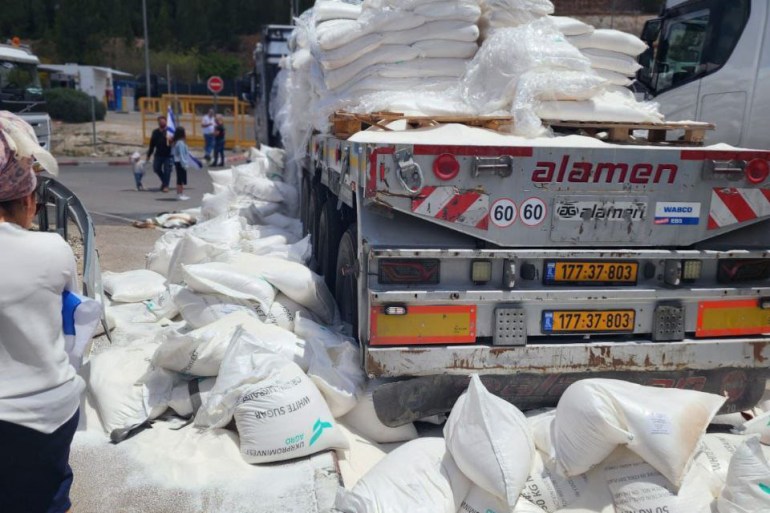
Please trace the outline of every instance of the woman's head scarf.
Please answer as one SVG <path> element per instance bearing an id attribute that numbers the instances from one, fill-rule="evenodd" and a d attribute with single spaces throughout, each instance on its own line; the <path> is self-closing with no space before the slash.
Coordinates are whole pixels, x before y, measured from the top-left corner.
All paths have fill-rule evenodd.
<path id="1" fill-rule="evenodd" d="M 53 156 L 40 145 L 32 127 L 20 117 L 7 111 L 0 111 L 0 202 L 10 201 L 25 197 L 35 190 L 37 183 L 35 172 L 45 170 L 54 175 L 58 175 L 58 166 Z"/>

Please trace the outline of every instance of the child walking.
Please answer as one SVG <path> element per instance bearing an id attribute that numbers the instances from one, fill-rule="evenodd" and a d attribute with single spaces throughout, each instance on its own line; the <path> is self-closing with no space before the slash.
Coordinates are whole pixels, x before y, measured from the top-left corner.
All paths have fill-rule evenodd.
<path id="1" fill-rule="evenodd" d="M 187 171 L 192 160 L 186 141 L 185 129 L 180 126 L 175 129 L 173 146 L 172 151 L 172 155 L 175 166 L 177 182 L 177 200 L 183 201 L 191 199 L 184 192 L 184 186 L 187 185 Z"/>
<path id="2" fill-rule="evenodd" d="M 136 187 L 138 191 L 144 191 L 142 181 L 144 174 L 144 169 L 146 161 L 142 159 L 139 152 L 134 152 L 130 159 L 133 167 L 133 171 L 135 182 Z"/>

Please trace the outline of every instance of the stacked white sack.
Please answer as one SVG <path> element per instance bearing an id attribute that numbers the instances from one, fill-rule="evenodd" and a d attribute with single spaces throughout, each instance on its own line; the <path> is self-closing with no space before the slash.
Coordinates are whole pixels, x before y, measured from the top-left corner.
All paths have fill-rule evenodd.
<path id="1" fill-rule="evenodd" d="M 599 29 L 590 33 L 567 36 L 568 41 L 582 52 L 591 62 L 593 68 L 602 76 L 615 85 L 622 86 L 630 85 L 637 72 L 641 67 L 637 61 L 637 57 L 647 50 L 647 45 L 636 36 L 621 31 L 610 29 Z"/>
<path id="2" fill-rule="evenodd" d="M 479 21 L 482 42 L 496 29 L 518 27 L 554 13 L 554 4 L 549 0 L 480 0 L 482 15 Z"/>
<path id="3" fill-rule="evenodd" d="M 82 370 L 88 383 L 88 396 L 101 422 L 101 428 L 117 436 L 173 410 L 178 416 L 193 417 L 202 409 L 201 426 L 217 426 L 225 394 L 228 406 L 223 414 L 236 420 L 243 459 L 255 464 L 306 455 L 330 448 L 344 449 L 347 445 L 344 435 L 336 429 L 336 418 L 352 412 L 365 385 L 357 344 L 339 332 L 337 308 L 323 280 L 304 265 L 310 256 L 309 238 L 302 238 L 302 226 L 296 218 L 299 196 L 284 163 L 284 151 L 266 147 L 250 152 L 252 163 L 230 169 L 209 172 L 215 192 L 205 198 L 200 224 L 168 233 L 158 240 L 146 263 L 151 269 L 105 275 L 105 288 L 114 303 L 107 309 L 115 345 L 103 347 Z M 366 427 L 376 418 L 372 407 L 356 411 L 356 421 Z"/>
<path id="4" fill-rule="evenodd" d="M 479 32 L 477 24 L 481 11 L 477 0 L 429 1 L 372 0 L 363 2 L 361 13 L 356 20 L 342 19 L 318 21 L 318 15 L 311 17 L 310 50 L 318 65 L 312 69 L 315 89 L 319 94 L 316 128 L 326 128 L 329 114 L 340 109 L 356 112 L 391 111 L 405 111 L 410 114 L 439 115 L 457 108 L 435 100 L 437 93 L 455 85 L 464 72 L 468 61 L 476 54 Z M 317 10 L 328 2 L 317 2 Z"/>
<path id="5" fill-rule="evenodd" d="M 612 84 L 598 75 L 592 67 L 592 62 L 570 43 L 551 19 L 544 17 L 514 28 L 498 29 L 485 41 L 470 66 L 462 82 L 462 96 L 480 115 L 501 109 L 511 110 L 514 120 L 514 131 L 517 135 L 538 136 L 546 134 L 541 120 L 620 122 L 661 122 L 662 118 L 654 104 L 639 103 L 633 98 L 612 91 Z"/>

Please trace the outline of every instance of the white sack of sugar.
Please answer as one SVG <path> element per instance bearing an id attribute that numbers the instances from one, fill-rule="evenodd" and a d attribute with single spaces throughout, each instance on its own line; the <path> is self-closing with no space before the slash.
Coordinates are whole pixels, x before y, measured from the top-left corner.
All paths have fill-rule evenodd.
<path id="1" fill-rule="evenodd" d="M 184 280 L 189 288 L 197 292 L 205 294 L 217 294 L 239 299 L 254 301 L 260 304 L 264 310 L 269 310 L 275 297 L 276 291 L 268 281 L 245 268 L 222 262 L 212 262 L 208 263 L 183 266 Z"/>
<path id="2" fill-rule="evenodd" d="M 725 487 L 717 503 L 718 513 L 757 513 L 770 511 L 770 464 L 763 452 L 758 438 L 754 437 L 748 440 L 736 450 L 730 463 Z"/>
<path id="3" fill-rule="evenodd" d="M 339 487 L 334 508 L 343 513 L 456 513 L 471 487 L 471 482 L 458 468 L 448 451 L 443 438 L 421 438 L 404 444 L 391 452 L 358 481 L 350 492 Z"/>
<path id="4" fill-rule="evenodd" d="M 308 374 L 321 391 L 325 398 L 335 418 L 345 415 L 354 408 L 357 403 L 358 396 L 362 391 L 366 378 L 361 367 L 361 353 L 354 340 L 344 336 L 309 319 L 302 314 L 298 314 L 295 320 L 295 333 L 306 342 L 310 352 Z"/>
<path id="5" fill-rule="evenodd" d="M 576 476 L 586 472 L 609 456 L 620 445 L 626 445 L 676 486 L 680 485 L 699 447 L 707 426 L 727 399 L 716 395 L 689 390 L 647 387 L 619 380 L 601 379 L 585 379 L 571 385 L 560 398 L 551 428 L 552 454 L 560 468 L 567 476 Z"/>
<path id="6" fill-rule="evenodd" d="M 462 502 L 461 506 L 457 513 L 542 513 L 543 509 L 522 497 L 519 498 L 514 508 L 509 508 L 502 500 L 487 492 L 483 489 L 473 484 L 468 494 Z"/>
<path id="7" fill-rule="evenodd" d="M 359 397 L 355 407 L 339 419 L 340 423 L 369 440 L 378 443 L 387 443 L 406 442 L 416 439 L 418 435 L 415 425 L 411 423 L 396 427 L 386 426 L 377 416 L 373 402 L 373 392 L 382 381 L 370 380 L 366 388 Z"/>
<path id="8" fill-rule="evenodd" d="M 488 392 L 477 375 L 473 375 L 467 391 L 459 398 L 453 407 L 444 429 L 447 447 L 462 472 L 474 483 L 507 503 L 511 507 L 515 504 L 527 480 L 532 465 L 535 449 L 526 418 L 515 406 Z"/>
<path id="9" fill-rule="evenodd" d="M 111 301 L 126 303 L 133 303 L 148 300 L 162 293 L 166 288 L 165 283 L 166 279 L 163 275 L 149 270 L 135 270 L 121 273 L 115 273 L 107 271 L 102 274 L 102 279 L 105 292 L 110 295 Z"/>
<path id="10" fill-rule="evenodd" d="M 229 272 L 245 277 L 249 277 L 253 280 L 264 280 L 271 284 L 281 292 L 292 300 L 308 309 L 326 324 L 332 324 L 338 314 L 336 303 L 323 278 L 314 273 L 305 266 L 301 264 L 276 258 L 263 257 L 242 253 L 232 255 L 227 264 Z M 274 299 L 274 295 L 270 300 L 270 305 Z"/>
<path id="11" fill-rule="evenodd" d="M 338 427 L 326 403 L 315 385 L 296 364 L 277 355 L 261 355 L 273 369 L 268 377 L 258 382 L 240 388 L 240 396 L 234 411 L 234 416 L 240 439 L 241 454 L 248 463 L 257 464 L 288 460 L 313 454 L 330 449 L 347 449 L 349 445 L 344 434 Z"/>

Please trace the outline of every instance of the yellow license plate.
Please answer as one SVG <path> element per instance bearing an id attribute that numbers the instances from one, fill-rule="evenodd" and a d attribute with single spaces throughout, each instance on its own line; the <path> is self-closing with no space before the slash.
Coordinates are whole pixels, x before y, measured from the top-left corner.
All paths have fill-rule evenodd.
<path id="1" fill-rule="evenodd" d="M 476 306 L 452 305 L 440 306 L 407 306 L 405 315 L 389 315 L 385 313 L 385 308 L 381 306 L 372 307 L 370 314 L 370 345 L 377 346 L 412 345 L 429 345 L 474 343 L 476 339 Z"/>
<path id="2" fill-rule="evenodd" d="M 709 301 L 699 303 L 698 321 L 696 327 L 696 338 L 710 337 L 753 335 L 770 333 L 770 310 L 761 309 L 758 299 Z"/>
<path id="3" fill-rule="evenodd" d="M 544 272 L 544 284 L 608 284 L 623 285 L 636 284 L 638 272 L 638 262 L 609 262 L 575 261 L 555 261 L 553 262 L 546 262 Z"/>
<path id="4" fill-rule="evenodd" d="M 588 333 L 601 332 L 605 333 L 624 332 L 633 332 L 635 321 L 635 310 L 616 310 L 594 311 L 583 310 L 585 311 L 544 311 L 542 319 L 542 331 L 547 334 L 556 333 Z"/>

